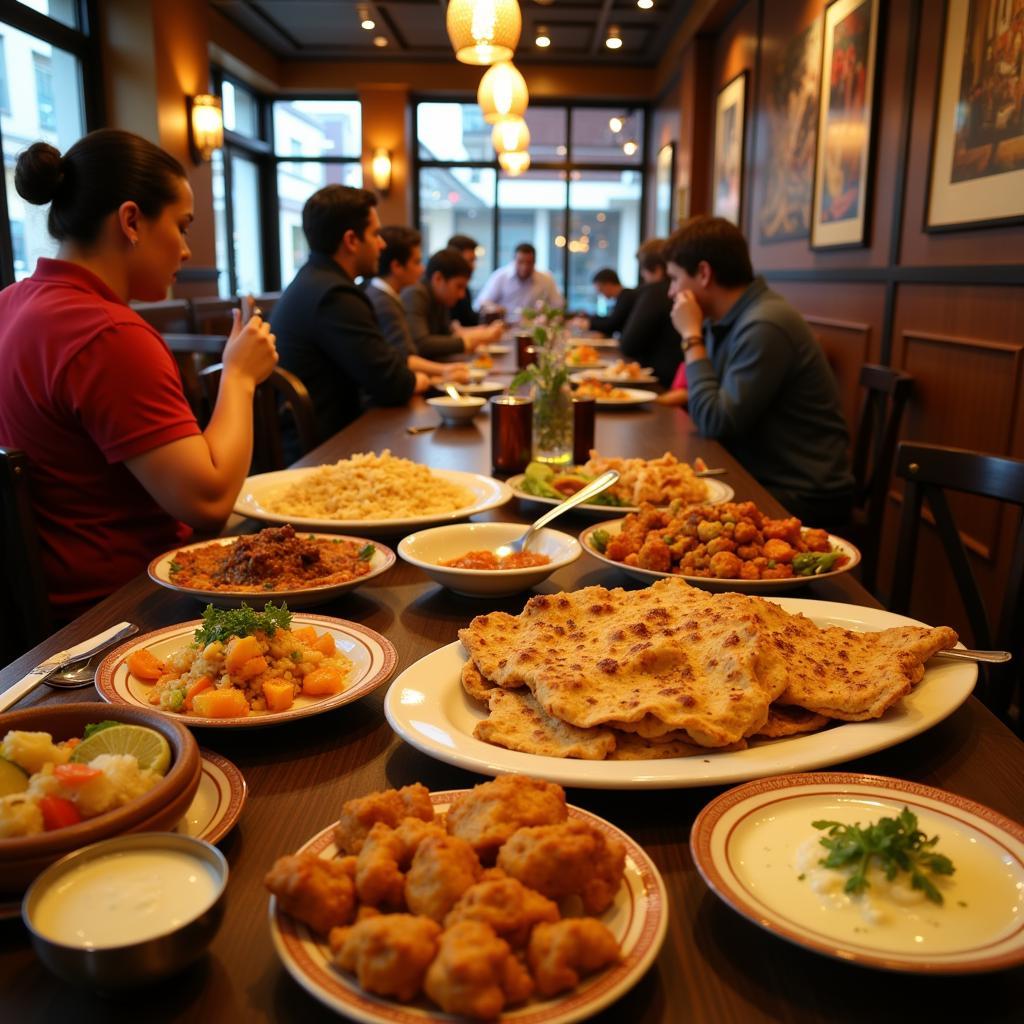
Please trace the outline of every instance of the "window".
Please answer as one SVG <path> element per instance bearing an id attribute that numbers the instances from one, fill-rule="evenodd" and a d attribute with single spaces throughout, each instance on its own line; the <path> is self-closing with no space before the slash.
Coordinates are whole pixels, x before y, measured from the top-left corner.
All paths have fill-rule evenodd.
<path id="1" fill-rule="evenodd" d="M 18 154 L 36 141 L 45 140 L 64 152 L 87 131 L 83 60 L 90 44 L 84 33 L 72 32 L 61 26 L 54 26 L 53 39 L 39 27 L 40 19 L 27 11 L 22 20 L 18 4 L 4 8 L 0 49 L 0 125 L 3 146 L 7 220 L 0 232 L 0 263 L 4 285 L 32 274 L 39 256 L 54 256 L 58 245 L 49 235 L 46 224 L 48 209 L 27 204 L 14 188 L 14 170 Z M 76 28 L 77 3 L 33 1 L 27 7 Z"/>
<path id="2" fill-rule="evenodd" d="M 79 19 L 79 0 L 17 0 L 23 5 L 56 21 L 68 27 L 76 30 L 80 28 Z"/>
<path id="3" fill-rule="evenodd" d="M 418 219 L 426 254 L 442 247 L 453 233 L 467 234 L 481 243 L 471 290 L 478 291 L 495 268 L 511 261 L 517 244 L 530 241 L 537 250 L 537 266 L 551 272 L 572 309 L 596 310 L 598 301 L 591 282 L 594 272 L 605 267 L 614 268 L 627 286 L 637 282 L 636 252 L 641 238 L 643 165 L 645 116 L 642 110 L 608 106 L 533 105 L 525 115 L 530 132 L 531 169 L 517 177 L 499 170 L 491 143 L 491 132 L 476 104 L 421 102 L 416 107 Z"/>

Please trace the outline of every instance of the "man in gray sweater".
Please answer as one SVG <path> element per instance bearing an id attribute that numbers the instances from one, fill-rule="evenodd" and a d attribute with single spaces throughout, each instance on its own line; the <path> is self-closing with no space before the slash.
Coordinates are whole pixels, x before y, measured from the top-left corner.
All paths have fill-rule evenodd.
<path id="1" fill-rule="evenodd" d="M 822 351 L 801 315 L 759 277 L 754 277 L 746 241 L 738 229 L 725 219 L 700 216 L 691 218 L 670 237 L 665 251 L 673 301 L 672 320 L 682 339 L 689 394 L 689 414 L 702 436 L 717 439 L 792 513 L 811 526 L 839 527 L 849 519 L 854 487 L 848 456 L 849 438 L 834 377 Z"/>

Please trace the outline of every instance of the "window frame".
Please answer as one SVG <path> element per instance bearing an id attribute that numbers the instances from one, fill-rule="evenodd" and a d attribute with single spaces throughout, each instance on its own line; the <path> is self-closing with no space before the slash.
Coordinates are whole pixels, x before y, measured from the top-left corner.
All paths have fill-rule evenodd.
<path id="1" fill-rule="evenodd" d="M 640 174 L 640 225 L 645 225 L 649 198 L 647 183 L 650 160 L 649 134 L 651 107 L 648 103 L 589 98 L 570 101 L 547 99 L 531 101 L 531 108 L 557 108 L 566 110 L 566 159 L 559 161 L 531 160 L 529 170 L 565 172 L 565 205 L 563 211 L 564 222 L 568 226 L 571 222 L 571 173 L 576 172 L 618 172 L 633 170 Z M 573 113 L 575 109 L 589 109 L 621 106 L 626 111 L 635 111 L 640 115 L 641 134 L 639 158 L 635 164 L 574 160 L 572 151 Z M 498 269 L 497 254 L 500 235 L 500 214 L 498 195 L 500 180 L 515 179 L 502 169 L 495 153 L 490 160 L 472 159 L 453 161 L 428 159 L 421 157 L 419 139 L 419 104 L 424 103 L 455 103 L 470 106 L 475 101 L 455 94 L 439 95 L 417 93 L 410 96 L 411 112 L 411 138 L 413 181 L 412 206 L 413 223 L 418 227 L 421 222 L 420 173 L 423 168 L 483 168 L 496 170 L 492 214 L 495 264 L 490 271 Z M 568 244 L 562 248 L 561 271 L 568 299 L 570 254 Z"/>

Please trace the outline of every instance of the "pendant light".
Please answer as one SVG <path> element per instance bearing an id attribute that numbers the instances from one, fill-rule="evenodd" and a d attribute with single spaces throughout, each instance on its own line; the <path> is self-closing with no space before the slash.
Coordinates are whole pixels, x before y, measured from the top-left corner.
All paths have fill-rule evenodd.
<path id="1" fill-rule="evenodd" d="M 501 61 L 510 61 L 520 38 L 522 19 L 517 0 L 450 0 L 446 15 L 446 28 L 458 61 L 465 63 L 485 66 Z"/>
<path id="2" fill-rule="evenodd" d="M 528 104 L 529 96 L 526 84 L 522 75 L 510 61 L 502 61 L 494 64 L 483 74 L 477 93 L 477 101 L 482 110 L 486 123 L 494 124 L 505 117 L 523 117 Z"/>
<path id="3" fill-rule="evenodd" d="M 497 122 L 492 130 L 492 143 L 498 154 L 515 152 L 527 150 L 530 142 L 530 133 L 525 121 L 522 117 L 508 117 Z"/>
<path id="4" fill-rule="evenodd" d="M 530 165 L 530 157 L 528 152 L 523 151 L 505 152 L 499 153 L 498 158 L 499 163 L 503 170 L 514 177 L 526 171 Z"/>

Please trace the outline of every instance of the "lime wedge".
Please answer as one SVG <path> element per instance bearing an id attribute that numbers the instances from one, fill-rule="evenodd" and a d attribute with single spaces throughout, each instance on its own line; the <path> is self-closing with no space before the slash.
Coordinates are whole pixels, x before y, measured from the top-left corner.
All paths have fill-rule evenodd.
<path id="1" fill-rule="evenodd" d="M 97 732 L 76 746 L 70 760 L 77 763 L 88 763 L 99 754 L 130 754 L 136 757 L 141 769 L 149 768 L 161 775 L 165 774 L 169 766 L 171 753 L 168 742 L 159 732 L 145 727 L 127 724 L 106 728 Z"/>

